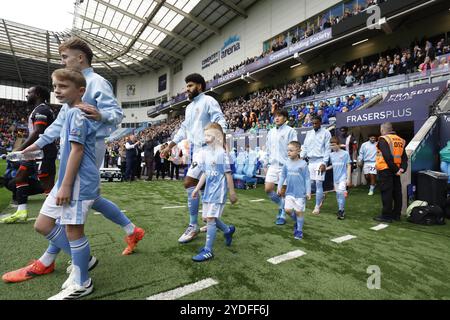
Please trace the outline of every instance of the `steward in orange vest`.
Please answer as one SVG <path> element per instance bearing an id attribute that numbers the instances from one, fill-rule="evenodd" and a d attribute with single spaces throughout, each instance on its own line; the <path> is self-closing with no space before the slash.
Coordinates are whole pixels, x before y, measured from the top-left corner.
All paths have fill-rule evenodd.
<path id="1" fill-rule="evenodd" d="M 391 222 L 400 220 L 402 205 L 402 189 L 400 177 L 407 169 L 408 159 L 405 152 L 406 144 L 405 140 L 395 134 L 390 123 L 386 123 L 381 126 L 381 134 L 377 146 L 376 166 L 378 183 L 381 194 L 383 208 L 380 216 L 374 218 L 375 220 L 385 222 Z"/>

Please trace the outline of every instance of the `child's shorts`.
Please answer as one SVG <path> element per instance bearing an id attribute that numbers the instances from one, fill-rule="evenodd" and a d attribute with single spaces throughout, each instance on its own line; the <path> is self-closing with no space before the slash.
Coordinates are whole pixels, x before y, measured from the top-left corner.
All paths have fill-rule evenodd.
<path id="1" fill-rule="evenodd" d="M 202 207 L 202 217 L 203 219 L 208 218 L 220 218 L 222 215 L 225 205 L 226 204 L 208 203 L 203 202 Z"/>
<path id="2" fill-rule="evenodd" d="M 324 181 L 325 179 L 325 172 L 320 172 L 320 167 L 323 163 L 323 161 L 319 161 L 315 162 L 310 161 L 308 166 L 310 174 L 310 179 L 313 180 L 320 181 Z"/>
<path id="3" fill-rule="evenodd" d="M 346 181 L 342 181 L 338 183 L 336 183 L 334 184 L 334 188 L 336 192 L 346 192 L 347 190 L 347 186 Z"/>
<path id="4" fill-rule="evenodd" d="M 56 197 L 51 194 L 49 194 L 44 203 L 39 213 L 54 219 L 60 219 L 60 225 L 81 225 L 86 223 L 87 217 L 88 212 L 95 200 L 75 200 L 71 201 L 69 205 L 60 206 L 56 205 Z"/>
<path id="5" fill-rule="evenodd" d="M 364 163 L 363 170 L 363 174 L 366 175 L 370 174 L 373 175 L 377 175 L 377 171 L 375 167 L 375 162 L 366 162 L 368 163 Z"/>
<path id="6" fill-rule="evenodd" d="M 306 199 L 304 198 L 296 198 L 292 196 L 286 196 L 285 201 L 285 210 L 294 210 L 297 212 L 305 212 L 306 204 Z"/>

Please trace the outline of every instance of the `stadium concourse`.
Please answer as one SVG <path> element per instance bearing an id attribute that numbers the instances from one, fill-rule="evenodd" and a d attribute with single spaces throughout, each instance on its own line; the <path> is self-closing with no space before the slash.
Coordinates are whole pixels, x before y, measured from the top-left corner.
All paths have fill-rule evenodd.
<path id="1" fill-rule="evenodd" d="M 178 0 L 158 1 L 128 0 L 76 0 L 73 9 L 73 25 L 69 30 L 49 31 L 0 16 L 0 174 L 10 180 L 12 164 L 3 159 L 32 136 L 33 121 L 28 119 L 35 106 L 26 104 L 27 89 L 38 85 L 52 89 L 52 72 L 61 67 L 59 45 L 74 36 L 92 48 L 94 71 L 110 82 L 124 118 L 116 129 L 101 137 L 106 146 L 101 170 L 101 195 L 116 205 L 132 224 L 146 230 L 146 236 L 126 255 L 122 255 L 124 233 L 92 208 L 85 226 L 91 253 L 99 262 L 89 273 L 96 288 L 82 299 L 100 300 L 145 299 L 233 300 L 388 299 L 450 299 L 450 278 L 445 266 L 450 262 L 448 244 L 450 224 L 422 225 L 410 222 L 411 211 L 406 209 L 416 200 L 440 207 L 441 214 L 449 211 L 450 152 L 444 151 L 450 140 L 450 9 L 447 1 L 353 0 L 349 1 L 275 0 Z M 222 210 L 192 196 L 193 168 L 208 172 L 208 161 L 196 163 L 195 135 L 203 135 L 203 128 L 198 128 L 199 119 L 218 122 L 224 128 L 231 175 L 238 200 L 233 206 L 233 190 L 223 206 L 223 218 L 213 217 L 219 230 L 212 252 L 211 210 Z M 370 175 L 376 175 L 375 160 L 366 155 L 371 139 L 381 137 L 380 126 L 392 122 L 396 134 L 406 141 L 407 169 L 401 176 L 402 216 L 399 221 L 373 221 L 382 211 L 380 180 L 373 186 Z M 47 195 L 30 195 L 27 204 L 28 216 L 26 221 L 0 224 L 0 242 L 10 244 L 0 251 L 0 273 L 4 274 L 40 257 L 49 243 L 32 229 Z M 338 162 L 323 173 L 324 198 L 320 205 L 321 184 L 312 184 L 312 200 L 305 200 L 310 186 L 291 179 L 288 164 L 288 135 L 300 142 L 306 167 L 327 156 L 306 150 L 330 152 L 330 139 L 318 148 L 320 137 L 336 137 L 341 150 L 332 151 L 331 162 L 338 153 L 349 159 L 338 173 Z M 65 273 L 69 256 L 61 252 L 56 259 L 54 271 L 20 283 L 0 283 L 0 300 L 48 299 L 73 277 Z M 288 192 L 292 192 L 292 181 L 304 196 L 295 198 L 294 222 L 285 211 L 294 199 L 269 189 L 274 167 L 287 174 Z M 6 188 L 0 188 L 0 219 L 15 216 L 17 198 Z M 56 118 L 61 108 L 53 92 L 49 103 Z M 215 182 L 208 177 L 203 196 L 208 195 Z M 191 210 L 199 201 L 203 221 Z M 340 193 L 345 182 L 345 220 Z M 111 125 L 104 113 L 98 113 L 100 120 Z M 96 102 L 108 100 L 99 91 Z M 317 132 L 313 145 L 308 137 Z M 190 92 L 195 84 L 200 92 Z M 335 182 L 340 174 L 346 179 Z M 320 166 L 307 172 L 321 171 Z M 195 235 L 184 242 L 190 232 Z"/>

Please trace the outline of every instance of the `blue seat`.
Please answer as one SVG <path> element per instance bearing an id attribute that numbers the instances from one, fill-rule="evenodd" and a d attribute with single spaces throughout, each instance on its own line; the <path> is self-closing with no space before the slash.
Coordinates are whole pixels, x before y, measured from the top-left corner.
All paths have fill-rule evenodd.
<path id="1" fill-rule="evenodd" d="M 245 180 L 247 184 L 251 184 L 256 186 L 257 178 L 256 179 L 256 174 L 258 166 L 258 154 L 255 152 L 249 152 L 244 168 L 244 170 Z"/>
<path id="2" fill-rule="evenodd" d="M 247 156 L 248 155 L 244 152 L 239 152 L 236 158 L 235 169 L 236 170 L 234 174 L 233 175 L 233 179 L 238 180 L 245 180 L 244 170 Z"/>

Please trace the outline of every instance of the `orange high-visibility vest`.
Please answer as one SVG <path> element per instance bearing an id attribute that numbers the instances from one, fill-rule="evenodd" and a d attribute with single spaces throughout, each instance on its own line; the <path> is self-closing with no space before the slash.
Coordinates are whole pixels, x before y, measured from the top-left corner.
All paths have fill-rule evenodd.
<path id="1" fill-rule="evenodd" d="M 401 164 L 401 158 L 404 151 L 405 145 L 405 140 L 394 134 L 390 134 L 379 137 L 382 138 L 388 143 L 393 159 L 394 164 L 399 168 Z M 377 144 L 376 167 L 377 171 L 388 169 L 389 167 L 382 155 L 382 153 Z"/>

